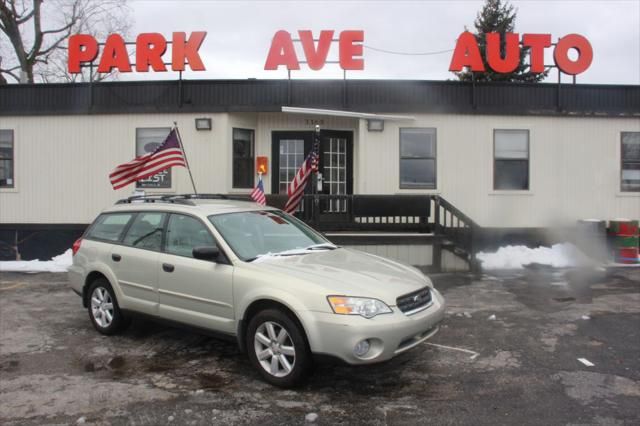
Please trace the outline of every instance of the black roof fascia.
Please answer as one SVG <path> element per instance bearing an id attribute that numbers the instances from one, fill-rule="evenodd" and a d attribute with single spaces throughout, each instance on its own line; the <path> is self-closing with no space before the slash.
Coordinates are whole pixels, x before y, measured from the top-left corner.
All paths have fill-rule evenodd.
<path id="1" fill-rule="evenodd" d="M 102 114 L 189 113 L 240 112 L 278 112 L 284 106 L 316 108 L 376 113 L 442 113 L 465 114 L 598 116 L 640 117 L 640 85 L 611 85 L 528 83 L 466 83 L 453 81 L 376 80 L 208 80 L 144 81 L 18 85 L 0 85 L 0 116 Z"/>

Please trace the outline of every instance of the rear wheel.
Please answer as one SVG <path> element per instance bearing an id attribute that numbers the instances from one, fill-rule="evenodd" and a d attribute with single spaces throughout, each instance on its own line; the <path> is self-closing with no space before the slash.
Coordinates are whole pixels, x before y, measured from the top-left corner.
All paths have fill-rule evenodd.
<path id="1" fill-rule="evenodd" d="M 246 341 L 250 361 L 268 383 L 281 387 L 292 387 L 298 385 L 304 381 L 308 375 L 311 368 L 311 355 L 304 332 L 298 323 L 281 310 L 269 309 L 260 312 L 251 319 L 248 326 Z"/>
<path id="2" fill-rule="evenodd" d="M 130 322 L 124 318 L 117 302 L 114 291 L 106 278 L 97 278 L 90 286 L 88 290 L 89 300 L 88 307 L 88 311 L 91 321 L 98 332 L 107 335 L 115 334 L 125 328 Z"/>

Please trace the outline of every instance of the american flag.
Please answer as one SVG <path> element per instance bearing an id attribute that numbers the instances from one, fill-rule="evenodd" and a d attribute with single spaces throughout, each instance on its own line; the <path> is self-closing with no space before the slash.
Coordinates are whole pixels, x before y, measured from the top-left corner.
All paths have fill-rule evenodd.
<path id="1" fill-rule="evenodd" d="M 297 209 L 303 196 L 305 187 L 311 176 L 311 174 L 318 171 L 318 157 L 319 143 L 317 139 L 315 140 L 312 150 L 305 159 L 293 180 L 290 183 L 288 187 L 288 199 L 284 209 L 285 213 L 293 214 Z"/>
<path id="2" fill-rule="evenodd" d="M 258 183 L 250 195 L 253 200 L 257 203 L 261 205 L 266 205 L 266 199 L 263 186 L 262 175 L 260 174 Z"/>
<path id="3" fill-rule="evenodd" d="M 127 163 L 119 165 L 109 176 L 109 178 L 114 190 L 121 188 L 129 184 L 152 176 L 159 172 L 174 166 L 178 166 L 187 167 L 184 153 L 181 148 L 175 128 L 173 128 L 165 140 L 154 152 L 145 154 Z"/>

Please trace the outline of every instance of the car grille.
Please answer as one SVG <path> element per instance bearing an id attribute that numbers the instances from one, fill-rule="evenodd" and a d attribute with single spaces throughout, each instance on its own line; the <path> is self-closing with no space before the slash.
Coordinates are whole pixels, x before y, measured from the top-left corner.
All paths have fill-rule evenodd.
<path id="1" fill-rule="evenodd" d="M 416 291 L 399 297 L 397 299 L 397 307 L 404 313 L 409 315 L 423 309 L 431 303 L 432 299 L 431 292 L 429 286 L 424 288 Z"/>

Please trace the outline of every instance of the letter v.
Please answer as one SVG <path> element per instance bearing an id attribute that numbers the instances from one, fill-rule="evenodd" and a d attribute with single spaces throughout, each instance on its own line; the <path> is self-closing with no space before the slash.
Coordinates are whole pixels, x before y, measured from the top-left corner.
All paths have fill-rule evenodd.
<path id="1" fill-rule="evenodd" d="M 313 38 L 312 31 L 308 30 L 300 30 L 298 32 L 309 68 L 313 70 L 321 70 L 325 64 L 333 37 L 334 31 L 332 30 L 321 30 L 317 48 L 315 46 Z"/>

